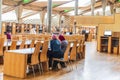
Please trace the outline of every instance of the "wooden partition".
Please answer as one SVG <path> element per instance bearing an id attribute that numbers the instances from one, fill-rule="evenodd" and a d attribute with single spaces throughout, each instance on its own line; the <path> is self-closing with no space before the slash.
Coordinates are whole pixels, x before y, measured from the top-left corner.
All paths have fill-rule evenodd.
<path id="1" fill-rule="evenodd" d="M 114 23 L 114 16 L 75 16 L 74 19 L 76 21 L 77 25 L 86 24 L 93 24 L 91 25 L 98 24 L 105 24 Z"/>

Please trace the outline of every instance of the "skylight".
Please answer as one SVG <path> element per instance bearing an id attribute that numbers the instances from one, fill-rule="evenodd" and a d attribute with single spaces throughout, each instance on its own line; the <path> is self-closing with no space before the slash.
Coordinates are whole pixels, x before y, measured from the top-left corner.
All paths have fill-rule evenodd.
<path id="1" fill-rule="evenodd" d="M 101 8 L 97 9 L 95 9 L 94 12 L 95 16 L 96 15 L 98 11 L 99 13 L 99 15 L 103 15 L 103 9 Z M 106 13 L 106 15 L 112 15 L 110 13 L 110 6 L 107 6 L 105 11 Z M 82 15 L 91 15 L 91 11 L 88 12 Z M 109 13 L 110 14 L 108 14 L 108 13 Z"/>
<path id="2" fill-rule="evenodd" d="M 2 14 L 2 21 L 6 21 L 10 20 L 13 21 L 17 20 L 16 14 L 14 9 L 13 11 L 11 11 L 7 13 Z"/>
<path id="3" fill-rule="evenodd" d="M 87 6 L 91 4 L 91 1 L 89 0 L 79 0 L 79 4 L 78 2 L 79 7 L 83 7 Z M 75 1 L 73 1 L 68 3 L 67 3 L 60 6 L 58 7 L 74 7 L 75 5 Z"/>
<path id="4" fill-rule="evenodd" d="M 22 17 L 30 13 L 35 12 L 32 10 L 23 9 L 22 16 Z"/>
<path id="5" fill-rule="evenodd" d="M 34 15 L 33 15 L 26 18 L 23 20 L 27 20 L 28 19 L 29 20 L 40 19 L 40 14 L 39 13 Z"/>

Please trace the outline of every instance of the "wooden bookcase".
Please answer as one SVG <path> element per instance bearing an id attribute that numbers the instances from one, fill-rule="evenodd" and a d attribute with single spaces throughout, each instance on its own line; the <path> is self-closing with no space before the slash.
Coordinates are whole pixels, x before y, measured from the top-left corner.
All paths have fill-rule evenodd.
<path id="1" fill-rule="evenodd" d="M 109 37 L 101 36 L 100 41 L 100 52 L 108 52 L 109 48 L 108 49 L 109 43 Z"/>
<path id="2" fill-rule="evenodd" d="M 22 24 L 20 24 L 16 23 L 16 34 L 22 33 Z"/>
<path id="3" fill-rule="evenodd" d="M 36 33 L 38 34 L 43 32 L 43 27 L 41 25 L 37 24 L 30 24 L 18 23 L 4 22 L 2 22 L 2 35 L 4 35 L 4 32 L 10 31 L 12 35 L 13 33 L 13 35 L 16 34 L 27 34 L 25 33 L 29 34 L 31 29 L 33 28 L 31 27 L 35 27 L 36 29 Z"/>
<path id="4" fill-rule="evenodd" d="M 119 44 L 120 46 L 119 41 L 119 37 L 113 37 L 105 36 L 101 36 L 100 39 L 100 45 L 99 43 L 100 48 L 100 52 L 113 53 L 114 53 L 114 49 L 117 48 L 118 48 L 119 51 Z M 119 53 L 119 52 L 118 51 L 118 53 Z"/>
<path id="5" fill-rule="evenodd" d="M 118 52 L 119 48 L 119 37 L 111 37 L 111 53 L 114 53 L 114 51 L 115 47 L 116 49 L 115 53 L 116 52 L 118 53 L 119 51 Z"/>

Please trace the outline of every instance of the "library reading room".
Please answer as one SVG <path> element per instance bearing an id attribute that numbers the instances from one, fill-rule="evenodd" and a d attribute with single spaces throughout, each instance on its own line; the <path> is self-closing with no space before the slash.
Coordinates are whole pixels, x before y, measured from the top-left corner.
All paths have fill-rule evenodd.
<path id="1" fill-rule="evenodd" d="M 120 80 L 120 22 L 120 0 L 0 0 L 0 80 Z"/>

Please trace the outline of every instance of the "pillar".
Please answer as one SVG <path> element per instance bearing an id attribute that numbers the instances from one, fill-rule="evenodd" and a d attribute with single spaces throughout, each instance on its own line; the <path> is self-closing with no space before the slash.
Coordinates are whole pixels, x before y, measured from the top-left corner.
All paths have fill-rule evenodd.
<path id="1" fill-rule="evenodd" d="M 42 26 L 42 32 L 44 32 L 44 26 L 45 28 L 44 24 L 45 26 L 44 20 L 45 22 L 45 15 L 46 11 L 44 10 L 40 12 L 40 19 Z"/>
<path id="2" fill-rule="evenodd" d="M 0 35 L 2 32 L 2 0 L 0 0 Z"/>
<path id="3" fill-rule="evenodd" d="M 23 8 L 23 6 L 21 5 L 17 7 L 16 6 L 15 13 L 16 11 L 17 21 L 18 23 L 22 23 L 22 17 L 21 19 Z"/>
<path id="4" fill-rule="evenodd" d="M 59 17 L 59 28 L 61 34 L 62 23 L 63 25 L 62 15 L 60 13 L 58 17 Z"/>
<path id="5" fill-rule="evenodd" d="M 51 19 L 52 11 L 52 0 L 48 0 L 47 11 L 47 27 L 48 31 L 47 29 L 48 33 L 51 33 L 51 21 L 52 17 Z"/>
<path id="6" fill-rule="evenodd" d="M 114 5 L 112 4 L 110 4 L 110 8 L 111 14 L 114 14 L 115 12 Z"/>
<path id="7" fill-rule="evenodd" d="M 40 15 L 41 24 L 44 25 L 45 15 L 46 11 L 42 11 L 41 10 Z"/>
<path id="8" fill-rule="evenodd" d="M 91 15 L 94 16 L 94 10 L 95 0 L 91 0 Z"/>
<path id="9" fill-rule="evenodd" d="M 79 15 L 78 14 L 78 2 L 79 4 L 78 0 L 75 0 L 75 8 L 74 6 L 75 10 L 75 16 Z M 76 20 L 74 23 L 74 30 L 73 28 L 75 35 L 76 33 Z"/>
<path id="10" fill-rule="evenodd" d="M 103 16 L 105 16 L 105 12 L 107 3 L 107 0 L 102 0 L 102 6 L 103 12 Z"/>
<path id="11" fill-rule="evenodd" d="M 79 4 L 78 0 L 75 0 L 75 8 L 74 6 L 75 10 L 75 16 L 79 15 L 78 14 L 78 2 Z"/>

